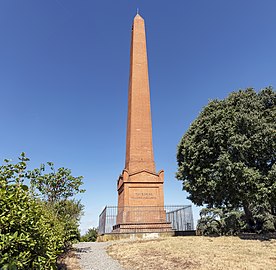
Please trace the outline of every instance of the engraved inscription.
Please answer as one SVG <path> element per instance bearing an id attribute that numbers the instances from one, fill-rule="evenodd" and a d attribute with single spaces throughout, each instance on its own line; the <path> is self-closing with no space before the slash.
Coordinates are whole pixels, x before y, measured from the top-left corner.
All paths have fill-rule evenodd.
<path id="1" fill-rule="evenodd" d="M 156 195 L 155 197 L 154 194 L 150 192 L 135 192 L 133 197 L 131 198 L 134 199 L 156 199 Z"/>

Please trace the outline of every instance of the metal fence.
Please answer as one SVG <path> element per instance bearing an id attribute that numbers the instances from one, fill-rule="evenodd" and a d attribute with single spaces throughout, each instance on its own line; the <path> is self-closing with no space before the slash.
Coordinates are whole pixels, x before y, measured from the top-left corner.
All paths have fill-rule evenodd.
<path id="1" fill-rule="evenodd" d="M 194 225 L 193 220 L 192 209 L 191 205 L 171 205 L 162 207 L 152 206 L 128 206 L 121 208 L 116 207 L 118 206 L 106 206 L 102 212 L 99 217 L 99 228 L 98 232 L 101 235 L 113 232 L 113 226 L 118 223 L 118 219 L 122 212 L 126 212 L 132 219 L 135 218 L 135 223 L 137 224 L 141 223 L 142 224 L 144 220 L 149 220 L 149 216 L 156 217 L 165 217 L 163 221 L 170 222 L 171 226 L 174 231 L 189 231 L 194 230 Z M 160 212 L 164 212 L 164 216 L 159 214 Z M 158 222 L 156 219 L 154 222 Z"/>

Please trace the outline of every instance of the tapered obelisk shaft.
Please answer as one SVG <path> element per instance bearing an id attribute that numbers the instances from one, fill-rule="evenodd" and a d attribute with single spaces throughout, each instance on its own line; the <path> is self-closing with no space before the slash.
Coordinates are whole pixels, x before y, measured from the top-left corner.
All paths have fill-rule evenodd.
<path id="1" fill-rule="evenodd" d="M 143 19 L 138 13 L 134 19 L 132 33 L 130 63 L 130 69 L 128 103 L 127 143 L 126 148 L 126 162 L 125 167 L 130 173 L 133 172 L 144 170 L 155 172 L 155 168 L 152 141 L 152 128 L 150 102 L 150 94 L 148 72 L 148 66 L 146 44 L 145 24 Z"/>
<path id="2" fill-rule="evenodd" d="M 171 223 L 166 221 L 166 213 L 164 209 L 164 196 L 163 192 L 164 172 L 162 169 L 157 173 L 155 169 L 152 140 L 152 129 L 150 103 L 150 97 L 146 42 L 145 27 L 143 18 L 138 14 L 134 18 L 132 30 L 130 65 L 128 108 L 128 114 L 126 156 L 126 165 L 117 181 L 118 201 L 118 209 L 116 223 L 113 227 L 113 232 L 119 233 L 148 232 L 167 232 L 172 230 Z"/>

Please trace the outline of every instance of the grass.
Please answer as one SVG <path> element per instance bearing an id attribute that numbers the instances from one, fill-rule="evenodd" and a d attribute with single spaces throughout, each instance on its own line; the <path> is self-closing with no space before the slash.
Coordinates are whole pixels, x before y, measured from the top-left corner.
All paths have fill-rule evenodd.
<path id="1" fill-rule="evenodd" d="M 127 269 L 135 270 L 139 269 L 156 270 L 176 270 L 181 269 L 205 270 L 214 269 L 218 270 L 223 269 L 237 269 L 241 270 L 245 269 L 250 270 L 264 269 L 271 270 L 276 269 L 276 240 L 265 241 L 255 240 L 243 240 L 237 237 L 205 237 L 193 236 L 191 237 L 176 237 L 153 240 L 143 240 L 132 242 L 117 242 L 108 248 L 108 252 L 110 256 L 117 260 Z"/>
<path id="2" fill-rule="evenodd" d="M 59 258 L 58 263 L 58 269 L 61 270 L 81 270 L 79 263 L 78 257 L 76 255 L 74 251 L 75 250 L 71 250 Z"/>

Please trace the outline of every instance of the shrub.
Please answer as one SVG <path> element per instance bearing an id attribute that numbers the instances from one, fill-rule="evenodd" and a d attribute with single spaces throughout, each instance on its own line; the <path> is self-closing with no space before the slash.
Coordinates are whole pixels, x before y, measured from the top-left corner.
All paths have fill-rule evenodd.
<path id="1" fill-rule="evenodd" d="M 81 238 L 81 242 L 95 242 L 97 239 L 98 234 L 98 230 L 95 228 L 90 228 Z"/>
<path id="2" fill-rule="evenodd" d="M 42 203 L 31 197 L 26 186 L 19 184 L 6 185 L 1 180 L 0 199 L 0 206 L 1 210 L 0 219 L 0 265 L 2 270 L 9 269 L 56 269 L 56 261 L 57 257 L 63 250 L 63 239 L 64 235 L 62 226 L 52 212 L 44 208 Z"/>
<path id="3" fill-rule="evenodd" d="M 72 242 L 81 237 L 78 228 L 78 222 L 83 210 L 83 206 L 77 201 L 67 199 L 77 193 L 85 191 L 79 189 L 82 177 L 72 177 L 70 170 L 63 168 L 54 173 L 43 175 L 42 170 L 38 169 L 31 171 L 26 171 L 28 158 L 22 153 L 17 164 L 12 164 L 9 160 L 5 160 L 4 165 L 0 166 L 0 270 L 17 269 L 47 269 L 52 270 L 57 269 L 57 259 L 60 254 L 71 246 Z M 51 192 L 56 196 L 51 196 L 51 200 L 43 200 L 34 194 L 36 186 L 32 185 L 30 190 L 24 183 L 25 179 L 29 179 L 34 183 L 38 183 L 38 187 L 46 187 L 47 191 L 43 189 L 43 192 Z M 53 178 L 57 185 L 62 181 L 62 187 L 57 195 L 51 188 L 55 188 L 50 183 Z M 54 165 L 50 162 L 52 171 Z"/>

